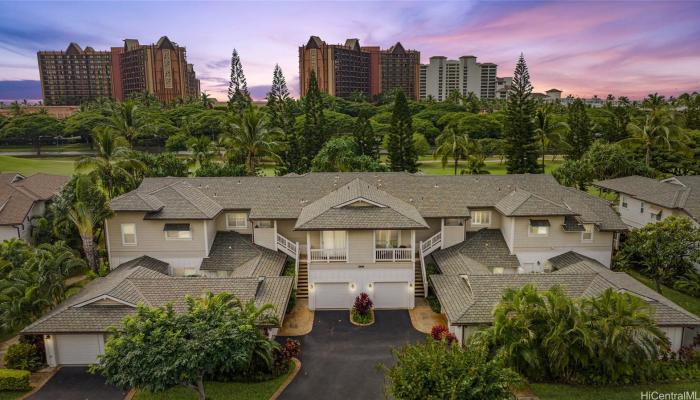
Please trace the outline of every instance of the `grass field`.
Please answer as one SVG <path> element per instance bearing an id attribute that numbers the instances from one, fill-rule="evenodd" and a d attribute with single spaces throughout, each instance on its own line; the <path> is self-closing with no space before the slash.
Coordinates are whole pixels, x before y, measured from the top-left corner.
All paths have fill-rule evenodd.
<path id="1" fill-rule="evenodd" d="M 252 383 L 226 382 L 205 382 L 205 390 L 207 398 L 216 399 L 239 400 L 268 400 L 276 391 L 294 369 L 291 367 L 289 372 L 277 378 L 268 381 Z M 196 400 L 197 396 L 194 390 L 182 387 L 177 387 L 158 393 L 153 393 L 140 391 L 132 398 L 136 400 Z"/>
<path id="2" fill-rule="evenodd" d="M 73 144 L 51 145 L 45 145 L 41 146 L 41 153 L 65 152 L 72 151 L 89 151 L 90 149 L 89 145 L 84 143 L 71 143 Z M 36 152 L 36 148 L 32 146 L 28 146 L 24 145 L 20 146 L 12 145 L 3 145 L 0 149 L 0 153 L 13 152 Z"/>
<path id="3" fill-rule="evenodd" d="M 27 176 L 40 172 L 52 174 L 69 176 L 73 174 L 74 170 L 74 164 L 75 158 L 70 157 L 50 158 L 25 158 L 6 156 L 0 156 L 0 172 L 18 172 Z"/>
<path id="4" fill-rule="evenodd" d="M 581 400 L 640 400 L 642 393 L 649 392 L 657 392 L 658 394 L 675 393 L 694 392 L 700 392 L 700 381 L 692 381 L 690 382 L 682 382 L 621 386 L 600 387 L 586 386 L 573 386 L 557 384 L 531 384 L 532 391 L 538 396 L 540 400 L 568 400 L 572 399 Z M 668 396 L 662 398 L 674 399 L 686 398 L 690 399 L 695 397 L 672 397 Z M 661 397 L 647 397 L 660 399 Z"/>
<path id="5" fill-rule="evenodd" d="M 449 163 L 443 168 L 441 162 L 419 162 L 419 170 L 428 175 L 454 175 L 454 168 L 453 164 Z M 490 174 L 497 175 L 502 175 L 507 174 L 506 165 L 497 161 L 495 162 L 487 162 L 485 168 Z M 550 173 L 561 165 L 562 161 L 561 160 L 553 161 L 547 160 L 545 163 L 545 172 L 549 174 Z M 457 174 L 460 174 L 461 170 L 465 167 L 465 163 L 461 162 L 458 165 L 458 169 Z"/>
<path id="6" fill-rule="evenodd" d="M 700 317 L 700 299 L 686 294 L 669 287 L 662 285 L 661 289 L 663 295 L 688 311 Z M 636 271 L 626 271 L 627 273 L 646 285 L 647 286 L 655 290 L 655 286 L 653 281 Z"/>

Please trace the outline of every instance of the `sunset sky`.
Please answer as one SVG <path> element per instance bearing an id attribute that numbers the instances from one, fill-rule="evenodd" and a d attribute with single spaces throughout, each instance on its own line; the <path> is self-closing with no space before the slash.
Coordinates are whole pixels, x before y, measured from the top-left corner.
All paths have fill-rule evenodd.
<path id="1" fill-rule="evenodd" d="M 36 51 L 65 49 L 70 41 L 100 49 L 121 45 L 123 38 L 135 38 L 144 43 L 153 43 L 163 34 L 187 48 L 188 56 L 202 82 L 202 89 L 223 100 L 225 96 L 231 49 L 236 48 L 240 52 L 249 87 L 255 98 L 262 98 L 269 87 L 275 62 L 280 64 L 293 94 L 298 92 L 298 46 L 305 43 L 312 34 L 330 43 L 340 43 L 351 37 L 359 38 L 361 44 L 388 47 L 400 40 L 405 47 L 420 50 L 423 63 L 436 54 L 454 58 L 464 55 L 476 55 L 479 61 L 498 63 L 498 76 L 510 76 L 519 54 L 524 53 L 535 88 L 539 92 L 555 87 L 575 96 L 604 96 L 610 93 L 639 99 L 651 91 L 673 96 L 686 91 L 700 91 L 700 1 L 648 1 L 474 2 L 470 1 L 452 2 L 343 2 L 339 1 L 319 2 L 269 1 L 247 2 L 8 2 L 0 1 L 0 100 L 18 96 L 15 91 L 3 93 L 3 89 L 22 80 L 39 81 Z"/>

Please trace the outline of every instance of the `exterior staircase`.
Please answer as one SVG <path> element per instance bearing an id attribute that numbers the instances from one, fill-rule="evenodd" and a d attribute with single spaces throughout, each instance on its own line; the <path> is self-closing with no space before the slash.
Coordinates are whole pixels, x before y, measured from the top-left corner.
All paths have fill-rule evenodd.
<path id="1" fill-rule="evenodd" d="M 424 286 L 421 268 L 421 263 L 420 259 L 415 259 L 415 272 L 414 289 L 415 297 L 426 297 L 426 289 Z"/>
<path id="2" fill-rule="evenodd" d="M 301 261 L 299 265 L 299 270 L 297 283 L 297 287 L 296 298 L 308 298 L 308 265 L 306 261 Z"/>

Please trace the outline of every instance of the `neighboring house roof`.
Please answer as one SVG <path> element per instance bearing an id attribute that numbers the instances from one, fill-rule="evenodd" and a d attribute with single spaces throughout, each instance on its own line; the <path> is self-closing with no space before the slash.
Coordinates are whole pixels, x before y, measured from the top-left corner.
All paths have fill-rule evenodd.
<path id="1" fill-rule="evenodd" d="M 430 176 L 399 172 L 389 173 L 312 173 L 296 176 L 261 177 L 146 178 L 135 192 L 152 195 L 165 204 L 162 210 L 154 213 L 151 206 L 144 206 L 142 211 L 150 213 L 146 218 L 201 218 L 220 208 L 224 210 L 250 210 L 250 219 L 296 219 L 300 217 L 304 208 L 356 179 L 415 208 L 422 218 L 468 217 L 470 208 L 493 207 L 513 191 L 520 190 L 529 192 L 577 215 L 582 222 L 597 224 L 600 230 L 627 230 L 626 226 L 607 201 L 578 190 L 562 186 L 549 174 L 499 175 Z M 169 191 L 159 191 L 178 182 L 188 183 L 194 197 L 206 197 L 217 205 L 210 204 L 208 213 L 203 212 Z M 120 197 L 111 203 L 114 211 L 124 210 L 135 211 L 131 205 L 125 207 Z M 557 209 L 558 215 L 562 215 L 565 211 Z"/>
<path id="2" fill-rule="evenodd" d="M 258 277 L 262 276 L 269 277 L 280 275 L 284 267 L 286 255 L 254 244 L 250 239 L 236 232 L 218 231 L 208 257 L 203 259 L 200 270 L 231 271 L 233 277 Z"/>
<path id="3" fill-rule="evenodd" d="M 600 188 L 628 195 L 643 201 L 667 208 L 684 210 L 692 219 L 700 222 L 700 176 L 677 176 L 660 181 L 656 179 L 635 175 L 624 177 L 594 182 L 594 185 Z"/>
<path id="4" fill-rule="evenodd" d="M 38 173 L 27 178 L 17 173 L 4 173 L 0 175 L 0 225 L 17 225 L 22 224 L 32 208 L 35 202 L 49 200 L 58 193 L 68 180 L 68 177 Z"/>
<path id="5" fill-rule="evenodd" d="M 569 216 L 578 215 L 564 205 L 561 205 L 524 190 L 514 190 L 496 203 L 495 208 L 505 216 L 557 216 L 562 215 Z"/>
<path id="6" fill-rule="evenodd" d="M 224 278 L 172 277 L 161 273 L 168 264 L 145 256 L 121 265 L 112 271 L 107 276 L 88 283 L 82 291 L 64 302 L 51 312 L 21 331 L 25 334 L 39 334 L 105 332 L 111 327 L 119 327 L 124 317 L 135 312 L 134 305 L 141 304 L 153 307 L 161 307 L 171 303 L 176 312 L 186 311 L 186 295 L 198 297 L 208 292 L 216 293 L 229 292 L 243 302 L 254 300 L 256 305 L 271 304 L 275 307 L 271 312 L 281 322 L 285 312 L 293 284 L 293 277 L 270 277 L 260 278 L 254 277 Z"/>
<path id="7" fill-rule="evenodd" d="M 347 184 L 334 190 L 325 196 L 309 204 L 302 209 L 296 223 L 295 230 L 350 229 L 375 229 L 382 228 L 405 229 L 427 229 L 428 225 L 414 206 L 387 193 L 357 178 Z"/>
<path id="8" fill-rule="evenodd" d="M 432 254 L 435 261 L 443 274 L 453 275 L 466 274 L 489 274 L 494 267 L 517 269 L 520 265 L 517 256 L 511 254 L 500 230 L 494 229 L 483 229 L 476 232 L 467 232 L 465 241 L 445 249 L 436 251 Z"/>
<path id="9" fill-rule="evenodd" d="M 598 295 L 609 288 L 630 293 L 639 296 L 650 304 L 653 318 L 659 326 L 700 326 L 700 319 L 641 283 L 625 273 L 611 271 L 597 261 L 573 252 L 569 252 L 548 260 L 557 271 L 552 273 L 499 275 L 489 274 L 455 275 L 431 275 L 430 280 L 450 323 L 457 325 L 468 325 L 489 324 L 493 322 L 493 310 L 502 298 L 504 291 L 513 288 L 519 288 L 532 283 L 540 290 L 546 290 L 554 286 L 560 286 L 566 295 L 573 297 L 589 297 Z"/>

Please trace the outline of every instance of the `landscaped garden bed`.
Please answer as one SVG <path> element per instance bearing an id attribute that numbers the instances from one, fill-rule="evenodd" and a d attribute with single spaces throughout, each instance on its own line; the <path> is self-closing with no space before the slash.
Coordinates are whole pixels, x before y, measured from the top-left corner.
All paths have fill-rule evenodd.
<path id="1" fill-rule="evenodd" d="M 355 325 L 360 326 L 368 326 L 374 324 L 375 319 L 374 316 L 373 303 L 367 293 L 362 293 L 356 297 L 353 307 L 350 311 L 350 322 Z"/>

